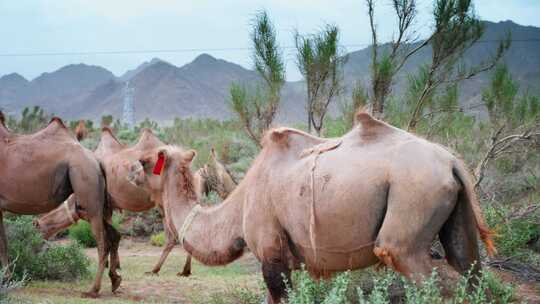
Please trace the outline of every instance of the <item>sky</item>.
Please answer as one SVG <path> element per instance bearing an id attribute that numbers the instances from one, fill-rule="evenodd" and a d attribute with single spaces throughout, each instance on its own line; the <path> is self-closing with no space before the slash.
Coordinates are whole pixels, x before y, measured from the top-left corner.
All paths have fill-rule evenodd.
<path id="1" fill-rule="evenodd" d="M 301 78 L 295 64 L 293 35 L 296 29 L 301 33 L 314 33 L 326 23 L 337 25 L 341 31 L 340 42 L 347 52 L 365 48 L 372 39 L 364 0 L 276 0 L 272 1 L 252 0 L 193 1 L 149 0 L 0 0 L 0 75 L 16 72 L 30 80 L 45 72 L 52 72 L 67 64 L 83 63 L 105 67 L 118 76 L 144 62 L 156 57 L 178 66 L 188 63 L 202 52 L 251 68 L 249 32 L 251 23 L 256 12 L 262 9 L 267 10 L 276 27 L 278 38 L 286 60 L 288 80 L 297 80 Z M 524 25 L 540 26 L 540 0 L 515 0 L 509 1 L 475 0 L 475 9 L 481 19 L 495 22 L 509 20 Z M 390 41 L 396 28 L 389 0 L 376 0 L 376 21 L 381 41 Z M 419 15 L 415 28 L 419 37 L 425 37 L 431 28 L 430 14 L 432 7 L 432 0 L 418 0 Z M 118 54 L 79 54 L 89 52 L 118 52 Z M 180 52 L 150 52 L 156 50 L 183 50 Z M 145 52 L 125 54 L 124 51 Z"/>

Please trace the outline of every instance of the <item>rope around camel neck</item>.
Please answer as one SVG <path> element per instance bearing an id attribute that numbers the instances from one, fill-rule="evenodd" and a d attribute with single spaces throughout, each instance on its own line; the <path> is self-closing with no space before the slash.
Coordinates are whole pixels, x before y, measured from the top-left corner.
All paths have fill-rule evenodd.
<path id="1" fill-rule="evenodd" d="M 71 213 L 69 209 L 68 202 L 68 200 L 66 200 L 62 205 L 63 208 L 67 214 L 69 219 L 70 219 L 71 224 L 75 224 L 76 222 L 76 221 Z"/>
<path id="2" fill-rule="evenodd" d="M 191 210 L 190 212 L 184 221 L 184 222 L 179 232 L 180 236 L 179 240 L 181 245 L 183 245 L 185 237 L 185 236 L 193 221 L 196 216 L 202 208 L 200 204 L 196 204 Z"/>

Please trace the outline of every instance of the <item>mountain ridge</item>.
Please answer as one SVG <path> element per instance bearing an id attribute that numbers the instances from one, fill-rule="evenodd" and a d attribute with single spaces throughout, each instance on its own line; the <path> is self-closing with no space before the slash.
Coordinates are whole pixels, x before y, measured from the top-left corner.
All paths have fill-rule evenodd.
<path id="1" fill-rule="evenodd" d="M 159 121 L 171 121 L 176 117 L 186 117 L 226 119 L 232 116 L 228 106 L 229 88 L 232 82 L 250 86 L 260 80 L 256 73 L 237 64 L 204 53 L 199 55 L 192 61 L 182 66 L 177 66 L 161 59 L 155 58 L 145 62 L 117 77 L 111 71 L 99 66 L 82 64 L 70 64 L 52 72 L 42 74 L 30 81 L 15 72 L 0 77 L 0 108 L 11 114 L 18 114 L 25 106 L 38 105 L 48 112 L 69 119 L 87 118 L 97 120 L 102 116 L 111 114 L 116 117 L 121 118 L 123 103 L 123 91 L 126 80 L 134 90 L 135 118 L 139 121 L 148 118 Z M 534 93 L 540 92 L 540 43 L 525 42 L 534 38 L 540 42 L 540 28 L 529 26 L 522 26 L 511 21 L 503 21 L 498 23 L 486 22 L 486 30 L 482 41 L 471 48 L 465 56 L 465 62 L 475 62 L 487 56 L 497 45 L 497 38 L 503 37 L 507 30 L 512 30 L 512 38 L 515 42 L 504 57 L 514 78 L 521 83 L 523 90 L 529 90 Z M 280 107 L 279 120 L 289 122 L 304 121 L 305 86 L 303 81 L 286 82 L 282 94 L 283 106 Z M 368 84 L 370 75 L 370 47 L 347 54 L 349 61 L 345 65 L 344 74 L 345 84 L 348 90 L 358 81 Z M 431 50 L 427 47 L 413 56 L 396 77 L 393 93 L 397 95 L 404 91 L 408 74 L 415 72 L 419 65 L 430 58 Z M 489 81 L 489 73 L 484 73 L 464 83 L 460 90 L 462 103 L 469 104 L 479 100 L 481 91 Z M 334 104 L 333 111 L 338 107 Z"/>

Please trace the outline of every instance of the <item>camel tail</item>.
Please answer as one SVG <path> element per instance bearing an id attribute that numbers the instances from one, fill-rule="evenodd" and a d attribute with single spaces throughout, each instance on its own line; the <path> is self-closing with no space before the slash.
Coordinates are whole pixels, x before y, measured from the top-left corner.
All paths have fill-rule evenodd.
<path id="1" fill-rule="evenodd" d="M 470 204 L 476 225 L 480 238 L 484 244 L 488 255 L 493 257 L 497 252 L 492 237 L 496 234 L 487 225 L 484 218 L 479 202 L 476 195 L 473 178 L 463 161 L 458 159 L 453 167 L 454 174 L 460 181 L 463 187 L 462 191 L 463 193 L 462 198 Z"/>

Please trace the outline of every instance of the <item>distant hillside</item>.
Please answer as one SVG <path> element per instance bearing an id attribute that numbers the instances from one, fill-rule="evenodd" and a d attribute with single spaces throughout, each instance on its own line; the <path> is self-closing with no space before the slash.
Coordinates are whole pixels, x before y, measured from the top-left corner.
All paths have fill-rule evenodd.
<path id="1" fill-rule="evenodd" d="M 494 54 L 500 39 L 505 37 L 507 31 L 511 32 L 512 45 L 503 58 L 514 78 L 520 82 L 522 91 L 528 90 L 536 94 L 540 93 L 540 28 L 521 26 L 510 21 L 498 22 L 500 23 L 485 22 L 486 30 L 480 42 L 475 45 L 465 54 L 465 63 L 469 65 L 477 64 Z M 370 77 L 370 65 L 371 47 L 350 53 L 345 69 L 345 80 L 349 86 L 359 80 L 368 85 Z M 407 75 L 417 72 L 418 66 L 431 60 L 431 48 L 425 48 L 410 58 L 396 78 L 393 92 L 397 95 L 404 91 L 407 81 Z M 482 89 L 486 87 L 489 83 L 491 72 L 486 72 L 462 83 L 460 90 L 462 105 L 480 101 Z"/>
<path id="2" fill-rule="evenodd" d="M 103 115 L 111 114 L 121 118 L 122 104 L 122 91 L 125 81 L 129 81 L 134 90 L 135 116 L 138 121 L 147 117 L 160 121 L 169 121 L 177 117 L 208 117 L 223 119 L 231 116 L 228 106 L 229 88 L 232 82 L 253 85 L 258 79 L 255 73 L 236 64 L 202 54 L 191 63 L 178 67 L 156 58 L 144 63 L 118 77 L 104 68 L 82 64 L 66 66 L 51 73 L 45 73 L 30 82 L 16 73 L 0 77 L 0 107 L 13 114 L 17 113 L 26 106 L 38 105 L 50 112 L 68 119 L 85 118 L 98 119 Z M 521 26 L 510 21 L 497 23 L 486 22 L 486 33 L 481 40 L 485 41 L 474 46 L 466 55 L 465 62 L 478 62 L 488 57 L 496 47 L 498 39 L 510 30 L 515 41 L 504 58 L 513 75 L 521 84 L 521 89 L 540 94 L 540 28 Z M 282 121 L 299 121 L 304 119 L 305 88 L 303 82 L 288 82 L 282 92 L 284 105 L 280 108 L 279 119 Z M 349 59 L 345 67 L 345 81 L 348 89 L 358 80 L 368 83 L 370 75 L 370 48 L 349 53 Z M 427 48 L 411 58 L 396 79 L 394 93 L 399 96 L 405 86 L 407 74 L 415 72 L 420 64 L 430 60 L 431 50 Z M 489 74 L 485 73 L 464 83 L 461 92 L 461 102 L 465 104 L 479 100 L 481 91 L 489 82 Z"/>

